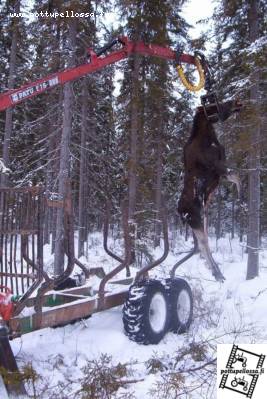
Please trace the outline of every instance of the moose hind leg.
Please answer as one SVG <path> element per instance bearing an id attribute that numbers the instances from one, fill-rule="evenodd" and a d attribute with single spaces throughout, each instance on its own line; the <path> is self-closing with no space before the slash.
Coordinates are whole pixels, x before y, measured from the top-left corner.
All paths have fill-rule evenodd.
<path id="1" fill-rule="evenodd" d="M 209 205 L 205 204 L 203 206 L 203 221 L 204 233 L 207 237 L 208 235 L 208 206 Z"/>
<path id="2" fill-rule="evenodd" d="M 216 280 L 217 281 L 223 282 L 225 279 L 218 265 L 213 258 L 209 247 L 207 234 L 201 229 L 192 229 L 197 241 L 199 250 L 202 255 L 205 259 L 209 268 L 211 269 L 212 273 Z"/>
<path id="3" fill-rule="evenodd" d="M 240 179 L 238 175 L 228 170 L 226 175 L 226 179 L 230 182 L 234 183 L 236 186 L 238 194 L 239 199 L 240 198 L 241 188 L 241 183 Z"/>

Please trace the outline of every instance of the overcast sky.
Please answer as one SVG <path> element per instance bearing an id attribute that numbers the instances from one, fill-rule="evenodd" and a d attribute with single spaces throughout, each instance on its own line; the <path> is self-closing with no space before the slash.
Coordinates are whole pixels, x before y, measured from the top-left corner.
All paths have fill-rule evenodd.
<path id="1" fill-rule="evenodd" d="M 203 24 L 197 24 L 197 21 L 208 18 L 212 15 L 214 7 L 214 0 L 189 0 L 187 4 L 183 8 L 183 14 L 186 20 L 189 24 L 193 26 L 190 30 L 190 34 L 192 38 L 198 37 L 201 32 L 206 29 L 207 25 Z M 104 24 L 112 24 L 115 29 L 121 21 L 117 17 L 116 13 L 111 12 L 105 14 L 103 18 Z"/>
<path id="2" fill-rule="evenodd" d="M 197 20 L 205 19 L 211 16 L 213 12 L 214 6 L 214 1 L 210 0 L 190 0 L 186 6 L 184 8 L 184 16 L 188 23 L 194 26 L 190 31 L 192 38 L 194 38 L 198 37 L 202 30 L 206 31 L 205 30 L 206 25 L 201 24 L 197 24 Z"/>
<path id="3" fill-rule="evenodd" d="M 207 18 L 211 16 L 214 8 L 214 0 L 189 0 L 187 4 L 184 7 L 184 11 L 183 13 L 185 18 L 190 25 L 193 25 L 193 27 L 190 31 L 192 38 L 198 37 L 202 30 L 205 30 L 206 24 L 197 24 L 198 20 Z M 106 24 L 112 24 L 116 27 L 118 20 L 116 21 L 116 13 L 107 13 L 104 15 L 103 22 Z M 23 11 L 29 11 L 32 6 L 33 2 L 32 0 L 22 0 L 22 7 Z"/>

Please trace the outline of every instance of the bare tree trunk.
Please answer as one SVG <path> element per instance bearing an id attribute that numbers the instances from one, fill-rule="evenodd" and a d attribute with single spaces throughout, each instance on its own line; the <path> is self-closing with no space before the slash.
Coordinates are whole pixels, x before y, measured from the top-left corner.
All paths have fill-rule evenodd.
<path id="1" fill-rule="evenodd" d="M 189 228 L 187 223 L 186 222 L 185 229 L 185 241 L 188 241 L 189 235 Z M 181 229 L 180 230 L 180 235 L 182 235 L 182 233 L 183 233 Z M 181 227 L 181 224 L 180 225 Z"/>
<path id="2" fill-rule="evenodd" d="M 248 193 L 249 197 L 248 202 L 248 223 L 247 246 L 248 252 L 247 275 L 247 279 L 251 279 L 259 275 L 259 253 L 258 253 L 260 242 L 260 159 L 260 118 L 258 117 L 257 106 L 259 98 L 259 80 L 258 73 L 254 72 L 252 75 L 253 85 L 250 91 L 250 95 L 252 106 L 250 118 L 250 140 L 249 163 L 249 182 Z M 250 0 L 249 3 L 248 18 L 250 42 L 254 43 L 259 34 L 258 21 L 258 0 Z"/>
<path id="3" fill-rule="evenodd" d="M 78 250 L 78 257 L 84 255 L 84 245 L 86 238 L 85 234 L 86 226 L 86 221 L 84 216 L 85 214 L 84 210 L 85 204 L 85 170 L 86 162 L 85 156 L 86 134 L 86 130 L 87 122 L 86 124 L 88 106 L 87 87 L 87 81 L 85 78 L 83 82 L 82 97 L 82 110 L 81 139 L 80 160 L 79 183 L 79 200 L 78 223 L 79 227 Z"/>
<path id="4" fill-rule="evenodd" d="M 56 175 L 56 163 L 54 159 L 54 154 L 57 148 L 58 142 L 57 138 L 54 132 L 56 128 L 55 123 L 52 116 L 49 120 L 49 130 L 48 155 L 47 155 L 50 160 L 49 164 L 47 165 L 46 174 L 46 189 L 49 193 L 53 191 L 54 179 Z M 46 207 L 45 213 L 44 230 L 44 244 L 50 244 L 50 235 L 53 231 L 54 217 L 53 219 L 54 212 L 53 208 Z M 52 237 L 52 240 L 55 240 L 55 237 Z M 60 97 L 60 103 L 62 100 Z"/>
<path id="5" fill-rule="evenodd" d="M 132 78 L 132 89 L 131 112 L 131 117 L 130 140 L 130 149 L 129 172 L 129 219 L 134 220 L 135 209 L 136 205 L 137 183 L 137 174 L 138 150 L 137 152 L 138 144 L 138 79 L 140 63 L 140 58 L 137 54 L 134 57 L 134 64 Z"/>
<path id="6" fill-rule="evenodd" d="M 13 18 L 12 34 L 12 38 L 10 54 L 9 72 L 8 83 L 8 89 L 14 88 L 15 75 L 16 63 L 16 57 L 18 41 L 18 28 L 19 18 Z M 4 133 L 3 152 L 3 160 L 6 167 L 10 167 L 10 142 L 12 134 L 12 122 L 13 110 L 14 109 L 10 108 L 6 110 L 5 125 Z M 1 174 L 1 186 L 8 186 L 8 178 L 6 174 Z M 15 12 L 18 13 L 20 12 L 20 0 L 15 3 Z"/>
<path id="7" fill-rule="evenodd" d="M 56 191 L 56 178 L 58 174 L 59 168 L 60 143 L 61 135 L 58 127 L 62 124 L 62 113 L 59 109 L 55 115 L 50 115 L 49 120 L 49 124 L 48 131 L 49 135 L 48 139 L 47 152 L 48 150 L 47 158 L 49 162 L 46 169 L 46 190 L 51 193 L 51 192 Z M 44 244 L 49 243 L 52 238 L 51 252 L 54 253 L 55 247 L 56 228 L 55 213 L 55 208 L 46 207 L 45 221 L 44 234 Z M 61 28 L 58 24 L 56 34 L 56 44 L 59 48 L 60 44 L 60 38 Z M 55 70 L 60 70 L 60 55 L 55 56 L 55 62 L 54 66 Z M 60 91 L 59 95 L 56 99 L 56 103 L 62 105 L 63 101 L 63 93 L 64 92 Z M 52 35 L 52 30 L 50 31 L 51 35 Z M 54 101 L 52 106 L 55 104 Z"/>
<path id="8" fill-rule="evenodd" d="M 217 206 L 216 223 L 215 228 L 216 240 L 219 240 L 221 236 L 221 202 L 222 202 L 221 197 L 221 191 L 220 187 L 218 187 L 217 202 Z"/>
<path id="9" fill-rule="evenodd" d="M 244 236 L 245 232 L 244 233 L 245 228 L 245 224 L 244 220 L 246 220 L 246 217 L 244 217 L 243 212 L 239 212 L 240 216 L 240 225 L 239 238 L 239 242 L 242 243 L 243 241 Z"/>
<path id="10" fill-rule="evenodd" d="M 162 175 L 163 171 L 162 158 L 162 129 L 158 131 L 157 144 L 157 151 L 156 172 L 156 178 L 155 195 L 155 199 L 157 214 L 157 219 L 161 220 L 160 219 L 159 214 L 160 216 L 160 211 L 162 203 Z M 158 222 L 156 222 L 155 229 L 154 247 L 156 247 L 160 245 L 161 224 Z M 162 127 L 162 122 L 161 125 Z"/>
<path id="11" fill-rule="evenodd" d="M 63 200 L 65 196 L 66 180 L 69 176 L 70 172 L 70 163 L 71 159 L 70 154 L 70 143 L 72 123 L 72 111 L 73 103 L 72 82 L 67 82 L 64 87 L 64 105 L 62 134 L 60 152 L 59 180 L 58 189 L 59 198 Z M 56 228 L 55 251 L 55 256 L 54 273 L 56 277 L 62 274 L 64 270 L 64 213 L 62 208 L 59 208 L 57 213 Z M 75 55 L 76 33 L 76 18 L 70 18 L 68 38 L 69 46 L 71 50 L 68 65 L 68 67 L 73 67 L 75 64 Z"/>
<path id="12" fill-rule="evenodd" d="M 235 198 L 233 198 L 232 201 L 232 208 L 231 213 L 232 217 L 230 218 L 232 218 L 231 229 L 231 238 L 233 239 L 235 235 L 235 217 L 236 219 L 235 210 Z"/>
<path id="13" fill-rule="evenodd" d="M 130 231 L 134 230 L 139 231 L 130 226 L 135 223 L 136 200 L 137 198 L 137 182 L 138 178 L 137 174 L 138 154 L 138 129 L 139 125 L 138 120 L 138 96 L 139 92 L 138 87 L 140 62 L 140 58 L 137 54 L 134 57 L 134 64 L 132 78 L 132 88 L 131 111 L 131 116 L 130 139 L 130 147 L 129 170 L 128 174 L 129 178 L 128 194 L 129 202 L 129 208 L 128 215 L 130 227 Z M 135 259 L 134 244 L 134 237 L 132 237 L 131 242 L 133 244 L 132 251 L 132 261 L 136 260 Z"/>

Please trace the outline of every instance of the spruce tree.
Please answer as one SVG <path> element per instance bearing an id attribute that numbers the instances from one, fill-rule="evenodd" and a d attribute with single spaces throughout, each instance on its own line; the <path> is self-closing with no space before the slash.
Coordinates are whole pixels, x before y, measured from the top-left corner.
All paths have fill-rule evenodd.
<path id="1" fill-rule="evenodd" d="M 259 262 L 258 257 L 258 252 L 260 245 L 260 192 L 261 146 L 265 144 L 261 132 L 266 122 L 263 118 L 263 112 L 266 102 L 263 95 L 264 79 L 264 64 L 266 60 L 266 21 L 264 21 L 264 9 L 266 12 L 266 4 L 260 0 L 249 0 L 245 1 L 238 1 L 220 2 L 215 12 L 215 30 L 218 44 L 217 48 L 220 72 L 220 79 L 219 90 L 223 96 L 239 96 L 243 100 L 244 106 L 243 118 L 234 129 L 235 135 L 233 156 L 239 164 L 240 168 L 246 172 L 248 179 L 244 184 L 248 189 L 243 191 L 249 194 L 243 198 L 248 202 L 247 242 L 248 256 L 248 263 L 247 278 L 252 278 L 258 275 Z M 231 122 L 232 131 L 235 123 Z"/>
<path id="2" fill-rule="evenodd" d="M 185 114 L 181 111 L 187 108 L 183 96 L 175 101 L 173 81 L 178 79 L 171 65 L 164 60 L 136 55 L 126 62 L 123 71 L 124 75 L 118 108 L 120 113 L 118 117 L 120 131 L 125 134 L 124 149 L 127 155 L 125 165 L 128 182 L 129 218 L 137 225 L 137 232 L 138 242 L 142 243 L 149 232 L 153 232 L 155 245 L 159 245 L 160 228 L 156 221 L 153 226 L 148 223 L 153 215 L 152 210 L 158 212 L 163 204 L 162 194 L 164 185 L 167 192 L 168 202 L 172 202 L 177 190 L 177 179 L 172 176 L 173 170 L 173 165 L 167 165 L 167 160 L 176 160 L 169 155 L 173 152 L 178 153 L 177 148 L 173 148 L 174 141 L 173 136 L 178 124 L 183 124 L 185 120 Z M 131 40 L 141 40 L 148 43 L 169 47 L 187 40 L 187 26 L 180 13 L 183 1 L 162 2 L 148 1 L 133 1 L 129 6 L 128 2 L 120 1 L 119 3 L 122 16 L 125 20 L 125 32 Z M 125 112 L 121 113 L 122 104 L 126 104 Z M 173 186 L 169 184 L 170 180 L 174 182 Z M 177 169 L 174 176 L 180 173 Z"/>
<path id="3" fill-rule="evenodd" d="M 24 40 L 27 30 L 24 19 L 20 18 L 12 17 L 11 14 L 20 12 L 21 6 L 20 1 L 9 1 L 4 4 L 1 11 L 0 22 L 1 44 L 1 60 L 0 69 L 1 67 L 0 88 L 1 92 L 11 89 L 20 85 L 22 81 L 23 72 L 29 66 L 30 52 Z M 14 147 L 20 140 L 20 134 L 22 133 L 25 120 L 22 107 L 10 108 L 1 114 L 1 132 L 3 132 L 2 141 L 2 157 L 6 166 L 11 168 L 15 172 L 17 167 L 16 157 L 17 153 Z M 16 181 L 14 172 L 9 179 L 6 175 L 1 175 L 1 186 L 12 184 Z"/>

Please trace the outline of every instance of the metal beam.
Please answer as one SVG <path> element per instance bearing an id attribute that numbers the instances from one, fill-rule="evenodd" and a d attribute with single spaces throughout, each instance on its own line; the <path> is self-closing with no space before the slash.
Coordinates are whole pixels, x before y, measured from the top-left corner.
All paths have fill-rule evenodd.
<path id="1" fill-rule="evenodd" d="M 9 323 L 11 334 L 22 334 L 43 328 L 64 325 L 79 319 L 85 318 L 99 311 L 98 306 L 98 297 L 91 299 L 82 299 L 76 300 L 71 303 L 65 304 L 55 307 L 50 310 L 45 310 L 39 315 L 35 313 L 33 315 L 25 317 L 19 317 L 11 319 Z M 129 290 L 126 290 L 118 293 L 105 295 L 103 307 L 100 310 L 106 310 L 121 305 L 125 302 Z"/>

